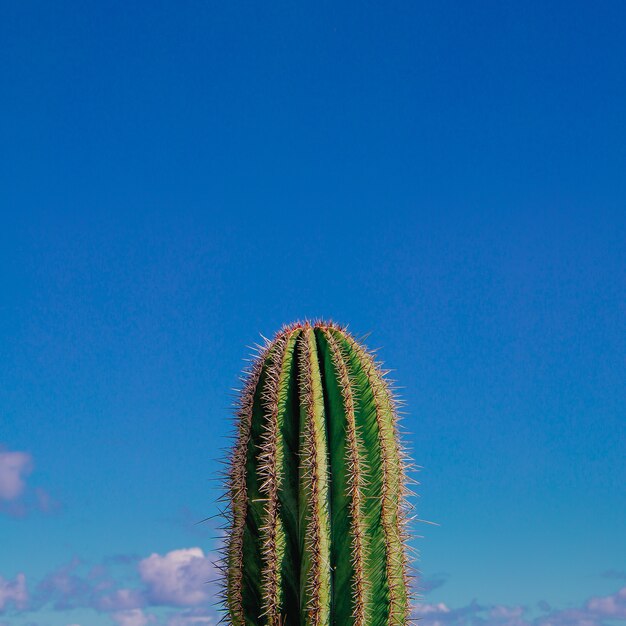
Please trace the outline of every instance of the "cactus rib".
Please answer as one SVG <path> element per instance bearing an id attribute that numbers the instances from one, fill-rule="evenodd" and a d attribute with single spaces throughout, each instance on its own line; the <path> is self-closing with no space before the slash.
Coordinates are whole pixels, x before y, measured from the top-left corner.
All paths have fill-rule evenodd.
<path id="1" fill-rule="evenodd" d="M 304 623 L 308 626 L 321 626 L 329 623 L 329 608 L 327 599 L 330 593 L 329 515 L 326 430 L 320 371 L 317 359 L 317 352 L 313 330 L 309 328 L 305 330 L 301 336 L 301 383 L 302 395 L 301 414 L 302 444 L 301 449 L 302 461 L 301 482 L 302 512 L 300 517 L 302 526 L 305 530 L 303 537 L 303 554 L 301 575 L 302 597 L 302 607 L 308 616 Z"/>
<path id="2" fill-rule="evenodd" d="M 227 582 L 226 595 L 231 614 L 233 625 L 245 625 L 242 591 L 243 587 L 243 569 L 244 565 L 243 540 L 246 521 L 247 494 L 246 483 L 246 454 L 249 443 L 252 417 L 252 409 L 254 397 L 260 378 L 267 350 L 260 352 L 249 373 L 240 396 L 237 413 L 238 420 L 237 424 L 238 428 L 237 439 L 233 452 L 228 477 L 232 513 L 227 556 Z"/>
<path id="3" fill-rule="evenodd" d="M 352 561 L 354 576 L 352 584 L 353 592 L 353 607 L 352 614 L 354 621 L 354 626 L 364 626 L 368 602 L 368 588 L 364 570 L 364 540 L 365 530 L 363 522 L 363 492 L 364 486 L 362 460 L 362 444 L 356 428 L 354 401 L 354 392 L 345 361 L 338 343 L 332 333 L 324 330 L 324 335 L 330 347 L 331 357 L 337 374 L 345 412 L 345 430 L 346 448 L 345 452 L 347 471 L 347 490 L 350 500 L 349 504 L 352 547 Z M 336 594 L 336 602 L 340 601 Z"/>
<path id="4" fill-rule="evenodd" d="M 260 449 L 258 473 L 261 481 L 260 490 L 267 497 L 265 515 L 266 523 L 261 529 L 262 552 L 264 561 L 262 576 L 264 594 L 262 615 L 266 615 L 268 625 L 274 626 L 278 619 L 279 591 L 279 573 L 281 553 L 284 549 L 284 532 L 280 527 L 278 494 L 281 482 L 281 473 L 276 470 L 282 465 L 283 447 L 280 432 L 280 419 L 284 412 L 281 408 L 286 400 L 286 383 L 289 377 L 290 365 L 288 358 L 289 350 L 293 351 L 293 340 L 288 333 L 277 339 L 276 352 L 268 372 L 268 385 L 263 397 L 267 413 Z"/>
<path id="5" fill-rule="evenodd" d="M 398 445 L 398 437 L 395 412 L 387 389 L 381 376 L 377 375 L 375 363 L 370 355 L 351 338 L 347 338 L 351 347 L 358 355 L 374 395 L 375 409 L 381 453 L 381 469 L 383 477 L 381 491 L 382 516 L 381 521 L 385 536 L 387 581 L 389 581 L 389 601 L 390 605 L 389 626 L 393 626 L 404 623 L 408 613 L 408 604 L 403 592 L 406 588 L 406 561 L 402 539 L 402 526 L 401 497 L 403 480 L 401 460 Z"/>

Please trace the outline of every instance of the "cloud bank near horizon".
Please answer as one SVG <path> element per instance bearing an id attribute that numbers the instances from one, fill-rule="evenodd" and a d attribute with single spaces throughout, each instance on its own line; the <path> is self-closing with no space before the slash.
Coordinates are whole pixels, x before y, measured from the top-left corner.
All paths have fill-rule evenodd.
<path id="1" fill-rule="evenodd" d="M 172 550 L 163 554 L 153 553 L 144 558 L 115 557 L 94 565 L 76 558 L 48 574 L 36 584 L 33 591 L 29 592 L 25 575 L 20 573 L 10 580 L 0 577 L 0 615 L 28 615 L 29 623 L 35 626 L 38 610 L 51 610 L 70 613 L 73 609 L 87 608 L 110 617 L 113 626 L 207 626 L 219 620 L 216 605 L 218 571 L 213 558 L 197 546 Z M 577 608 L 553 609 L 546 601 L 539 601 L 535 607 L 474 603 L 454 608 L 443 602 L 420 602 L 415 604 L 411 617 L 419 619 L 423 626 L 608 626 L 626 620 L 626 585 L 606 596 L 591 596 Z M 445 584 L 445 576 L 437 575 L 432 581 L 422 580 L 422 589 L 426 593 Z M 124 576 L 119 576 L 119 568 L 124 569 Z M 129 573 L 133 582 L 128 584 Z"/>
<path id="2" fill-rule="evenodd" d="M 418 603 L 414 608 L 413 617 L 418 618 L 424 626 L 606 626 L 617 621 L 626 621 L 626 586 L 611 594 L 604 596 L 592 596 L 578 608 L 569 609 L 553 609 L 544 601 L 538 602 L 538 608 L 544 613 L 533 617 L 533 607 L 522 606 L 488 605 L 473 602 L 466 606 L 454 609 L 449 607 L 446 603 Z"/>

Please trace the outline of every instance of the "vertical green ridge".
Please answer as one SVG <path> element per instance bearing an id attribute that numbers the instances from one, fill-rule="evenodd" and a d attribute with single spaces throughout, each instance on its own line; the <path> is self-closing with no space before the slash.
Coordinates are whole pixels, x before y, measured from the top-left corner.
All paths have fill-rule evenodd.
<path id="1" fill-rule="evenodd" d="M 318 347 L 323 367 L 330 449 L 332 537 L 331 553 L 333 577 L 333 623 L 355 626 L 364 626 L 370 622 L 370 587 L 365 570 L 365 526 L 363 518 L 364 479 L 363 474 L 365 459 L 355 420 L 354 395 L 346 364 L 336 339 L 325 329 L 317 329 Z"/>
<path id="2" fill-rule="evenodd" d="M 296 331 L 285 333 L 276 340 L 275 349 L 275 356 L 268 368 L 266 388 L 263 392 L 263 401 L 266 413 L 260 445 L 260 453 L 258 457 L 259 490 L 266 498 L 263 524 L 260 529 L 260 538 L 263 563 L 261 575 L 263 592 L 261 617 L 264 617 L 268 626 L 275 626 L 279 624 L 280 614 L 290 580 L 281 579 L 281 571 L 284 565 L 290 561 L 285 559 L 288 549 L 284 525 L 280 513 L 280 504 L 279 491 L 282 487 L 285 470 L 285 415 L 290 407 L 290 387 Z"/>
<path id="3" fill-rule="evenodd" d="M 233 516 L 233 529 L 228 550 L 232 556 L 232 576 L 234 580 L 232 602 L 229 608 L 234 624 L 257 626 L 260 612 L 262 593 L 260 578 L 262 563 L 261 547 L 258 538 L 263 515 L 263 501 L 259 489 L 260 485 L 257 469 L 257 454 L 263 427 L 264 410 L 263 405 L 263 391 L 267 383 L 268 370 L 276 351 L 276 344 L 272 343 L 262 350 L 242 394 L 240 416 L 240 435 L 233 461 L 232 478 L 233 487 L 241 493 L 245 493 L 246 503 L 244 516 L 239 512 Z M 237 480 L 242 477 L 243 481 L 238 484 Z"/>
<path id="4" fill-rule="evenodd" d="M 387 535 L 383 523 L 383 507 L 386 476 L 383 470 L 383 451 L 380 446 L 379 427 L 374 392 L 359 355 L 345 334 L 333 329 L 332 333 L 342 347 L 347 365 L 356 391 L 357 401 L 355 408 L 355 418 L 357 427 L 363 439 L 368 471 L 365 489 L 364 522 L 366 530 L 366 542 L 367 548 L 365 564 L 366 575 L 371 582 L 374 592 L 369 626 L 388 626 L 390 611 L 390 591 L 387 566 Z"/>
<path id="5" fill-rule="evenodd" d="M 246 460 L 246 477 L 247 503 L 246 520 L 243 537 L 243 551 L 245 563 L 242 595 L 246 626 L 257 626 L 264 623 L 260 617 L 262 612 L 263 588 L 261 575 L 263 566 L 262 544 L 259 540 L 263 523 L 265 504 L 266 499 L 260 490 L 260 483 L 258 471 L 258 453 L 261 443 L 265 413 L 263 405 L 263 394 L 266 388 L 268 372 L 276 350 L 272 350 L 268 355 L 265 361 L 253 400 L 251 425 Z"/>
<path id="6" fill-rule="evenodd" d="M 300 479 L 300 543 L 302 556 L 300 582 L 301 604 L 301 626 L 326 626 L 330 624 L 331 577 L 330 560 L 330 522 L 327 456 L 328 450 L 321 377 L 313 328 L 307 325 L 300 337 L 300 460 L 301 464 Z"/>
<path id="7" fill-rule="evenodd" d="M 389 588 L 389 626 L 397 626 L 405 623 L 410 611 L 407 589 L 406 555 L 402 533 L 402 505 L 404 497 L 403 486 L 405 482 L 396 423 L 396 417 L 391 394 L 372 356 L 349 335 L 346 340 L 358 358 L 362 369 L 365 373 L 373 394 L 381 455 L 381 470 L 383 477 L 381 488 L 381 520 L 385 537 L 385 556 L 387 580 Z"/>
<path id="8" fill-rule="evenodd" d="M 279 426 L 282 444 L 282 466 L 277 467 L 281 478 L 281 484 L 278 492 L 280 523 L 284 535 L 285 545 L 281 568 L 281 585 L 283 593 L 280 621 L 280 626 L 299 626 L 299 581 L 301 556 L 299 550 L 298 536 L 299 516 L 298 502 L 299 494 L 299 422 L 300 410 L 298 392 L 299 369 L 297 355 L 297 338 L 301 333 L 301 329 L 296 329 L 291 338 L 294 344 L 293 349 L 289 351 L 289 378 L 285 402 L 279 414 Z"/>
<path id="9" fill-rule="evenodd" d="M 264 354 L 262 353 L 255 362 L 245 382 L 240 398 L 237 411 L 238 423 L 237 439 L 231 461 L 228 479 L 231 502 L 231 523 L 226 555 L 226 576 L 227 580 L 226 597 L 227 610 L 234 626 L 244 626 L 246 622 L 243 599 L 244 551 L 243 547 L 247 512 L 246 458 L 250 439 L 253 404 L 263 368 Z"/>

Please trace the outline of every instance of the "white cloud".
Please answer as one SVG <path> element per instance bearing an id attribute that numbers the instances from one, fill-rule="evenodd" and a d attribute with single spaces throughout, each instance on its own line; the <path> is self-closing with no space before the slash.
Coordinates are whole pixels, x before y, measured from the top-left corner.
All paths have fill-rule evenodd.
<path id="1" fill-rule="evenodd" d="M 22 573 L 18 573 L 14 580 L 7 580 L 0 576 L 0 611 L 4 610 L 9 603 L 10 602 L 14 604 L 16 608 L 21 609 L 26 607 L 28 600 L 28 592 L 27 592 L 25 575 Z"/>
<path id="2" fill-rule="evenodd" d="M 155 553 L 141 561 L 138 566 L 139 572 L 142 580 L 147 586 L 149 599 L 152 604 L 157 604 L 177 606 L 195 606 L 207 600 L 209 591 L 206 584 L 210 579 L 215 577 L 214 567 L 209 559 L 199 547 L 171 551 L 163 556 Z"/>
<path id="3" fill-rule="evenodd" d="M 439 602 L 441 603 L 422 603 L 416 604 L 414 608 L 414 612 L 418 615 L 422 616 L 431 614 L 448 613 L 451 611 L 445 603 Z"/>
<path id="4" fill-rule="evenodd" d="M 5 450 L 0 447 L 0 499 L 11 501 L 19 497 L 23 492 L 26 486 L 25 479 L 32 471 L 34 466 L 32 458 L 30 454 L 23 452 Z"/>
<path id="5" fill-rule="evenodd" d="M 118 626 L 146 626 L 155 622 L 154 616 L 145 614 L 141 609 L 134 609 L 130 610 L 120 611 L 112 613 L 111 617 Z"/>
<path id="6" fill-rule="evenodd" d="M 446 603 L 440 602 L 438 603 L 419 603 L 413 606 L 413 615 L 420 620 L 420 624 L 424 626 L 445 626 L 449 625 L 460 626 L 469 626 L 476 614 L 483 609 L 475 603 L 459 609 L 451 609 Z"/>
<path id="7" fill-rule="evenodd" d="M 207 614 L 204 610 L 194 609 L 192 610 L 187 610 L 170 616 L 167 622 L 167 626 L 208 626 L 214 623 L 212 617 Z"/>

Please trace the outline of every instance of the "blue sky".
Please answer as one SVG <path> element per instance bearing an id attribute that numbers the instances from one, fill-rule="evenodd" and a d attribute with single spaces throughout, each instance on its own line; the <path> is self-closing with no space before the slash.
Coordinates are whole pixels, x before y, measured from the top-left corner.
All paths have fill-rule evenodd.
<path id="1" fill-rule="evenodd" d="M 367 339 L 392 369 L 408 406 L 409 442 L 420 471 L 418 514 L 440 526 L 416 524 L 424 595 L 417 611 L 428 625 L 598 626 L 626 619 L 625 440 L 626 144 L 626 8 L 622 3 L 508 2 L 443 3 L 152 3 L 4 2 L 0 7 L 0 211 L 0 349 L 0 624 L 15 626 L 187 626 L 213 623 L 212 559 L 220 520 L 194 524 L 216 514 L 217 473 L 231 427 L 232 388 L 259 333 L 270 336 L 284 323 L 305 317 L 331 317 Z"/>

